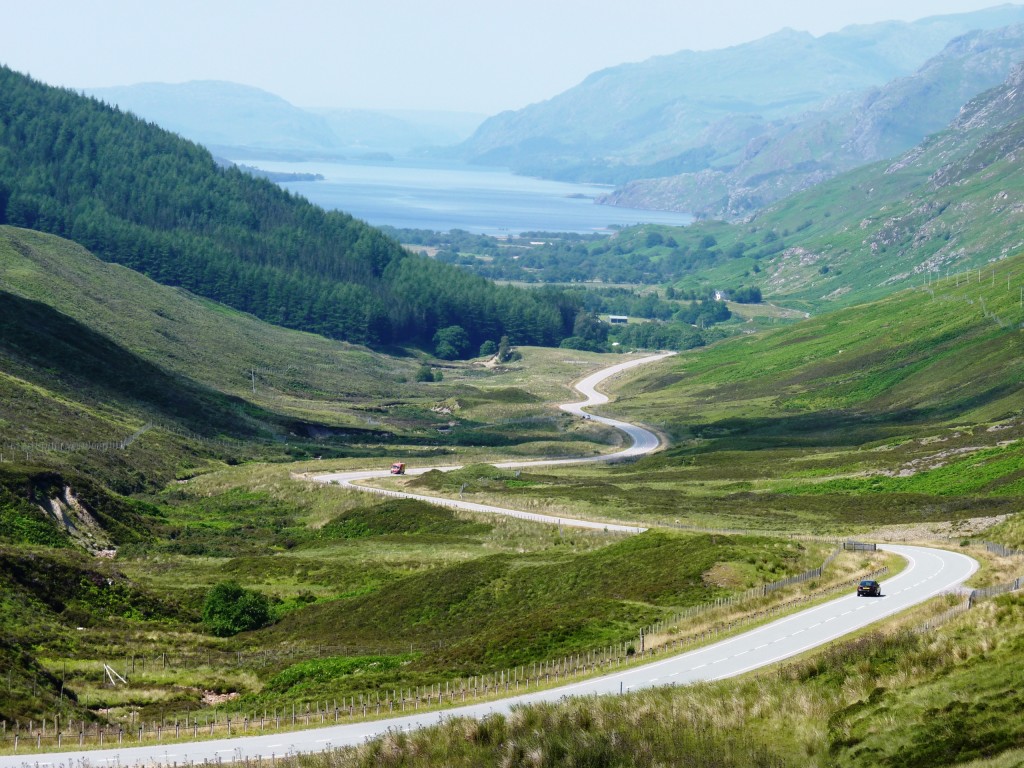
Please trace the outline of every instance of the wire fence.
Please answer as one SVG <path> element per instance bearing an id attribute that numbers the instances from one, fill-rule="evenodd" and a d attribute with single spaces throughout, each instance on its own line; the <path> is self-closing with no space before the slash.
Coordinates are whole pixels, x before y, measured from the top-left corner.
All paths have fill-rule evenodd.
<path id="1" fill-rule="evenodd" d="M 120 660 L 110 662 L 109 666 L 125 678 L 160 671 L 208 669 L 263 669 L 276 666 L 287 666 L 302 661 L 323 658 L 426 653 L 446 647 L 445 641 L 435 641 L 428 644 L 403 643 L 377 644 L 371 647 L 346 644 L 297 645 L 270 649 L 242 649 L 229 651 L 202 647 L 174 652 L 144 653 L 127 654 Z M 686 621 L 716 611 L 728 610 L 767 596 L 784 588 L 822 577 L 823 573 L 843 550 L 875 545 L 863 545 L 852 542 L 845 542 L 825 558 L 822 565 L 808 571 L 751 588 L 741 593 L 689 608 L 640 630 L 640 637 L 647 637 L 662 633 Z M 101 669 L 109 665 L 96 661 L 96 675 L 103 677 Z"/>
<path id="2" fill-rule="evenodd" d="M 726 611 L 740 607 L 743 603 L 762 598 L 783 587 L 779 586 L 772 590 L 762 591 L 763 587 L 755 588 L 733 598 L 725 598 L 715 602 L 701 605 L 675 615 L 671 618 L 654 624 L 641 631 L 641 638 L 663 635 L 679 625 L 684 621 L 717 611 Z M 836 592 L 847 590 L 861 580 L 868 578 L 879 578 L 888 572 L 888 567 L 882 567 L 852 579 L 754 611 L 745 612 L 742 622 L 747 623 L 760 620 L 783 613 L 797 606 Z M 809 580 L 804 578 L 785 585 L 787 586 Z M 813 573 L 821 569 L 814 569 L 806 573 Z"/>
<path id="3" fill-rule="evenodd" d="M 97 675 L 106 665 L 125 677 L 160 671 L 193 670 L 207 668 L 211 670 L 240 669 L 261 669 L 274 666 L 288 666 L 297 662 L 320 658 L 426 653 L 447 646 L 442 640 L 427 644 L 396 643 L 391 645 L 379 644 L 372 647 L 365 646 L 320 644 L 307 646 L 301 645 L 270 649 L 228 651 L 200 648 L 176 652 L 144 653 L 129 654 L 108 665 L 98 661 L 94 664 Z"/>
<path id="4" fill-rule="evenodd" d="M 827 556 L 822 565 L 804 572 L 755 587 L 738 594 L 716 599 L 715 601 L 691 607 L 642 630 L 642 635 L 651 635 L 660 634 L 670 627 L 697 616 L 714 611 L 734 607 L 768 595 L 784 588 L 822 577 L 824 570 L 844 551 L 855 548 L 874 549 L 875 545 L 860 544 L 855 542 L 844 542 Z"/>
<path id="5" fill-rule="evenodd" d="M 874 543 L 867 543 L 852 541 L 844 541 L 842 545 L 842 549 L 850 551 L 877 551 L 877 545 Z"/>
<path id="6" fill-rule="evenodd" d="M 0 449 L 10 452 L 29 454 L 33 453 L 54 452 L 103 451 L 124 450 L 129 447 L 146 432 L 153 428 L 153 424 L 148 423 L 127 437 L 115 440 L 99 441 L 58 441 L 12 442 L 4 443 Z"/>
<path id="7" fill-rule="evenodd" d="M 919 633 L 927 633 L 935 630 L 954 618 L 967 612 L 979 602 L 1001 595 L 1020 590 L 1024 585 L 1024 577 L 1019 577 L 1009 582 L 970 590 L 963 601 L 942 614 L 931 618 L 916 628 Z M 1011 557 L 1024 556 L 1024 551 L 1010 548 L 998 543 L 986 542 L 985 546 L 988 551 L 1002 557 Z"/>
<path id="8" fill-rule="evenodd" d="M 212 738 L 302 728 L 412 712 L 527 692 L 594 675 L 606 674 L 644 660 L 685 651 L 725 637 L 749 625 L 785 613 L 803 604 L 849 588 L 861 578 L 880 577 L 888 571 L 885 567 L 864 575 L 689 632 L 680 632 L 665 638 L 670 623 L 662 621 L 657 643 L 645 642 L 654 635 L 654 627 L 642 632 L 637 640 L 622 642 L 599 649 L 494 672 L 403 689 L 382 690 L 342 698 L 298 703 L 281 703 L 258 710 L 239 711 L 228 704 L 215 708 L 169 715 L 158 721 L 110 723 L 87 722 L 54 715 L 44 719 L 0 723 L 0 752 L 28 753 L 77 746 L 135 745 L 180 739 Z M 148 663 L 167 665 L 187 659 L 205 659 L 208 663 L 217 657 L 216 651 L 193 654 L 168 655 L 128 657 L 125 663 L 125 679 Z M 269 653 L 221 653 L 220 657 L 234 664 L 260 663 L 261 659 L 284 659 L 305 649 L 287 649 L 274 656 Z M 317 655 L 352 651 L 351 646 L 317 646 Z M 721 602 L 690 614 L 680 614 L 676 629 L 684 619 L 727 605 Z M 749 600 L 769 594 L 762 587 L 751 590 Z"/>
<path id="9" fill-rule="evenodd" d="M 972 605 L 979 601 L 1021 589 L 1024 582 L 1024 577 L 1019 577 L 1010 582 L 972 590 L 968 597 L 968 603 Z M 1000 543 L 986 542 L 985 546 L 988 551 L 1002 557 L 1017 557 L 1024 556 L 1024 551 L 1008 547 Z"/>
<path id="10" fill-rule="evenodd" d="M 972 604 L 969 599 L 964 599 L 961 603 L 957 604 L 941 614 L 930 618 L 913 629 L 919 634 L 928 634 L 940 628 L 953 619 L 971 610 Z"/>
<path id="11" fill-rule="evenodd" d="M 1019 590 L 1022 584 L 1022 578 L 1018 577 L 1015 581 L 972 590 L 968 598 L 968 602 L 972 605 L 979 601 L 1000 595 Z"/>
<path id="12" fill-rule="evenodd" d="M 0 727 L 0 752 L 46 751 L 69 746 L 103 746 L 150 743 L 183 738 L 225 737 L 273 730 L 294 729 L 418 711 L 536 690 L 587 675 L 606 673 L 653 654 L 652 650 L 637 652 L 632 642 L 623 642 L 598 651 L 575 654 L 556 661 L 534 663 L 497 672 L 404 689 L 385 690 L 324 701 L 281 704 L 258 711 L 206 710 L 166 717 L 159 721 L 115 723 L 90 723 L 55 716 L 37 721 L 3 723 Z M 729 629 L 722 627 L 706 633 L 708 640 Z M 673 645 L 680 648 L 684 638 L 679 638 Z"/>

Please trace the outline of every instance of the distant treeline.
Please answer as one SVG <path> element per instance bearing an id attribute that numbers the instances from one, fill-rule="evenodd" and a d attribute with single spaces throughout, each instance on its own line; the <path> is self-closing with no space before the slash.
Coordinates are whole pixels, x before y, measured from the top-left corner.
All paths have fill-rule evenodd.
<path id="1" fill-rule="evenodd" d="M 776 253 L 784 248 L 784 241 L 774 232 L 768 232 L 760 243 L 737 242 L 722 250 L 714 236 L 695 234 L 685 229 L 652 226 L 619 231 L 612 235 L 536 232 L 501 238 L 475 234 L 456 229 L 442 233 L 425 230 L 382 227 L 383 231 L 415 249 L 419 245 L 437 248 L 436 260 L 458 266 L 490 279 L 535 283 L 668 284 L 733 259 L 747 256 L 756 260 Z M 757 303 L 762 300 L 760 288 L 719 286 L 730 294 L 731 300 L 741 303 Z M 677 298 L 700 299 L 706 296 L 692 292 Z M 715 290 L 709 289 L 708 297 L 713 298 Z M 664 235 L 659 229 L 675 233 Z M 761 269 L 755 265 L 754 274 Z"/>
<path id="2" fill-rule="evenodd" d="M 68 90 L 50 87 L 0 66 L 0 223 L 44 231 L 75 240 L 103 259 L 128 266 L 164 284 L 177 285 L 276 324 L 358 343 L 430 343 L 437 331 L 456 324 L 466 329 L 475 345 L 507 335 L 515 344 L 556 344 L 570 333 L 578 309 L 562 294 L 498 286 L 468 272 L 408 253 L 394 240 L 346 214 L 325 211 L 263 179 L 256 178 L 236 168 L 220 168 L 207 150 L 122 111 Z"/>

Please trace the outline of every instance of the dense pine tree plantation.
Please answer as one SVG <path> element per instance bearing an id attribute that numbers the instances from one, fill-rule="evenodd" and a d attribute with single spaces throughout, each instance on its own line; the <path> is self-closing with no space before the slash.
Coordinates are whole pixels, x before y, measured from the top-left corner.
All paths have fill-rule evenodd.
<path id="1" fill-rule="evenodd" d="M 68 90 L 50 87 L 0 66 L 0 223 L 45 231 L 77 241 L 105 260 L 121 263 L 165 284 L 177 285 L 273 323 L 361 344 L 429 343 L 439 329 L 459 324 L 468 331 L 473 348 L 507 334 L 514 343 L 552 345 L 569 335 L 576 310 L 557 296 L 498 286 L 459 270 L 406 252 L 396 242 L 345 213 L 325 211 L 267 181 L 219 166 L 207 150 L 137 118 Z"/>

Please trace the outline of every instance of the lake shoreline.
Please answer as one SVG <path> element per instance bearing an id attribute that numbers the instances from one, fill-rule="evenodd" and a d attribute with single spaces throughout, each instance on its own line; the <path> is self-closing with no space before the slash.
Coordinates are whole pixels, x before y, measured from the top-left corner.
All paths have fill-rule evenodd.
<path id="1" fill-rule="evenodd" d="M 454 229 L 494 236 L 514 235 L 534 231 L 586 233 L 609 233 L 618 228 L 640 224 L 687 226 L 694 218 L 685 213 L 625 208 L 600 204 L 596 201 L 614 187 L 608 185 L 568 183 L 516 175 L 505 169 L 408 161 L 400 159 L 383 164 L 363 161 L 343 162 L 308 161 L 304 162 L 259 161 L 248 158 L 230 158 L 234 162 L 254 167 L 273 174 L 314 174 L 324 178 L 316 181 L 282 181 L 279 185 L 325 209 L 343 211 L 374 226 L 449 232 Z"/>

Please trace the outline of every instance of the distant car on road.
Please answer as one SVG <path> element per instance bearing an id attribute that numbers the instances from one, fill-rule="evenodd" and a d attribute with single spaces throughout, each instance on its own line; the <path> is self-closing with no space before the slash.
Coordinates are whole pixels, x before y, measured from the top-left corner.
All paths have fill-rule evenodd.
<path id="1" fill-rule="evenodd" d="M 857 596 L 881 596 L 881 586 L 879 582 L 874 580 L 862 580 L 859 584 L 857 590 Z"/>
<path id="2" fill-rule="evenodd" d="M 406 467 L 405 463 L 400 462 L 396 462 L 391 465 L 390 472 L 393 475 L 404 475 L 405 473 Z"/>

